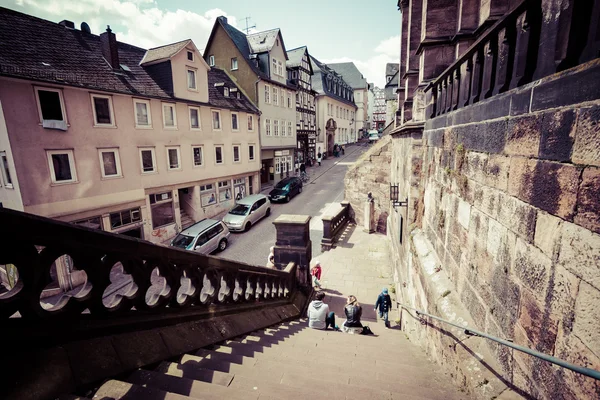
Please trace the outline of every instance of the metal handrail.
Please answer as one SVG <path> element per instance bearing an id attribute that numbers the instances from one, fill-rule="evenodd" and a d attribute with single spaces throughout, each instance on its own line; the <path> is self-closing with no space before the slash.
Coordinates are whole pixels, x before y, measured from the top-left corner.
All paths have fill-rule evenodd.
<path id="1" fill-rule="evenodd" d="M 600 380 L 600 371 L 575 365 L 563 360 L 546 354 L 526 347 L 515 344 L 507 340 L 503 339 L 472 329 L 468 329 L 463 326 L 454 323 L 441 318 L 422 311 L 399 302 L 396 301 L 397 305 L 408 310 L 414 310 L 419 315 L 423 315 L 458 328 L 463 329 L 466 335 L 482 337 L 496 342 L 503 345 L 536 357 L 568 369 L 598 380 Z"/>

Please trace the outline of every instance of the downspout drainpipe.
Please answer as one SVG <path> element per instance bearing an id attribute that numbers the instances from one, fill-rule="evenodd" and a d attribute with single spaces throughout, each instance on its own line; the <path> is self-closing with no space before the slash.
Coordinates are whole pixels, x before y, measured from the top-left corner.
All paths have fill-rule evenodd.
<path id="1" fill-rule="evenodd" d="M 258 189 L 257 193 L 260 193 L 262 189 L 261 184 L 262 186 L 262 149 L 261 138 L 262 134 L 261 129 L 262 124 L 261 121 L 261 115 L 262 113 L 259 107 L 259 98 L 258 83 L 262 80 L 259 76 L 255 83 L 255 99 L 256 101 L 255 105 L 259 112 L 257 122 L 258 126 L 257 127 L 259 146 L 259 155 L 258 159 L 260 168 L 259 171 L 258 183 L 257 187 Z"/>

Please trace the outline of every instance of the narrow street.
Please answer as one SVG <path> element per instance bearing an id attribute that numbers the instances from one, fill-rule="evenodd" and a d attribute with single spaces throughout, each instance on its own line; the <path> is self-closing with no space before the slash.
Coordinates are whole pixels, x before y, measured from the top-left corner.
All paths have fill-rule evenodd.
<path id="1" fill-rule="evenodd" d="M 256 265 L 262 265 L 266 264 L 269 252 L 269 248 L 275 244 L 276 230 L 272 222 L 279 216 L 283 214 L 299 214 L 311 216 L 310 231 L 313 258 L 321 253 L 320 246 L 323 230 L 321 217 L 336 209 L 344 198 L 344 178 L 347 170 L 368 148 L 361 144 L 346 147 L 346 155 L 338 158 L 330 158 L 323 161 L 321 165 L 306 169 L 311 178 L 309 183 L 304 184 L 303 192 L 295 197 L 288 203 L 273 203 L 271 209 L 271 215 L 253 226 L 249 232 L 231 234 L 228 248 L 215 256 Z M 269 189 L 261 193 L 268 194 Z"/>

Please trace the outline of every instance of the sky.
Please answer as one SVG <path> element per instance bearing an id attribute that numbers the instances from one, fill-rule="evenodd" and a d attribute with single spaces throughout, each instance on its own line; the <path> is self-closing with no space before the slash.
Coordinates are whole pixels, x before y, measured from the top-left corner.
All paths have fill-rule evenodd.
<path id="1" fill-rule="evenodd" d="M 281 28 L 286 49 L 291 49 L 306 45 L 311 55 L 326 63 L 353 61 L 369 82 L 383 88 L 385 81 L 385 64 L 389 62 L 398 63 L 400 44 L 400 13 L 397 9 L 397 0 L 350 1 L 346 0 L 304 0 L 298 1 L 264 0 L 0 0 L 1 6 L 55 22 L 65 19 L 73 21 L 78 29 L 82 21 L 88 22 L 94 34 L 102 33 L 108 24 L 117 36 L 117 40 L 144 48 L 151 48 L 191 38 L 200 50 L 204 49 L 216 17 L 223 15 L 227 16 L 229 23 L 243 30 L 246 26 L 245 17 L 250 17 L 249 24 L 257 26 L 249 32 Z"/>

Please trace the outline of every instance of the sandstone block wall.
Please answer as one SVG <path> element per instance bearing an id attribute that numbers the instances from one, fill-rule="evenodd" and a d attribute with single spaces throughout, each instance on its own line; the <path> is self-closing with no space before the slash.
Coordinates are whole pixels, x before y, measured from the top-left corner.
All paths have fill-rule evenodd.
<path id="1" fill-rule="evenodd" d="M 392 213 L 390 230 L 393 248 L 398 257 L 395 268 L 400 298 L 419 308 L 439 310 L 452 314 L 452 307 L 466 311 L 478 329 L 583 366 L 600 371 L 600 200 L 600 63 L 595 61 L 426 122 L 421 145 L 413 146 L 414 137 L 397 136 L 393 148 L 391 175 L 408 184 L 419 176 L 418 190 L 410 191 L 408 214 L 402 217 L 414 225 L 404 232 L 404 241 L 400 242 L 399 217 Z M 517 392 L 537 398 L 600 398 L 600 383 L 594 380 L 501 346 L 488 344 L 503 379 Z M 439 264 L 439 270 L 433 273 L 450 280 L 451 294 L 460 300 L 454 306 L 440 307 L 443 300 L 436 291 L 437 279 L 429 280 L 415 275 L 413 241 L 407 234 L 420 227 Z M 447 335 L 424 335 L 415 326 L 412 334 L 427 347 L 442 352 L 444 363 L 456 370 L 464 364 L 458 351 L 447 351 Z M 414 218 L 408 218 L 411 210 L 415 212 Z"/>

